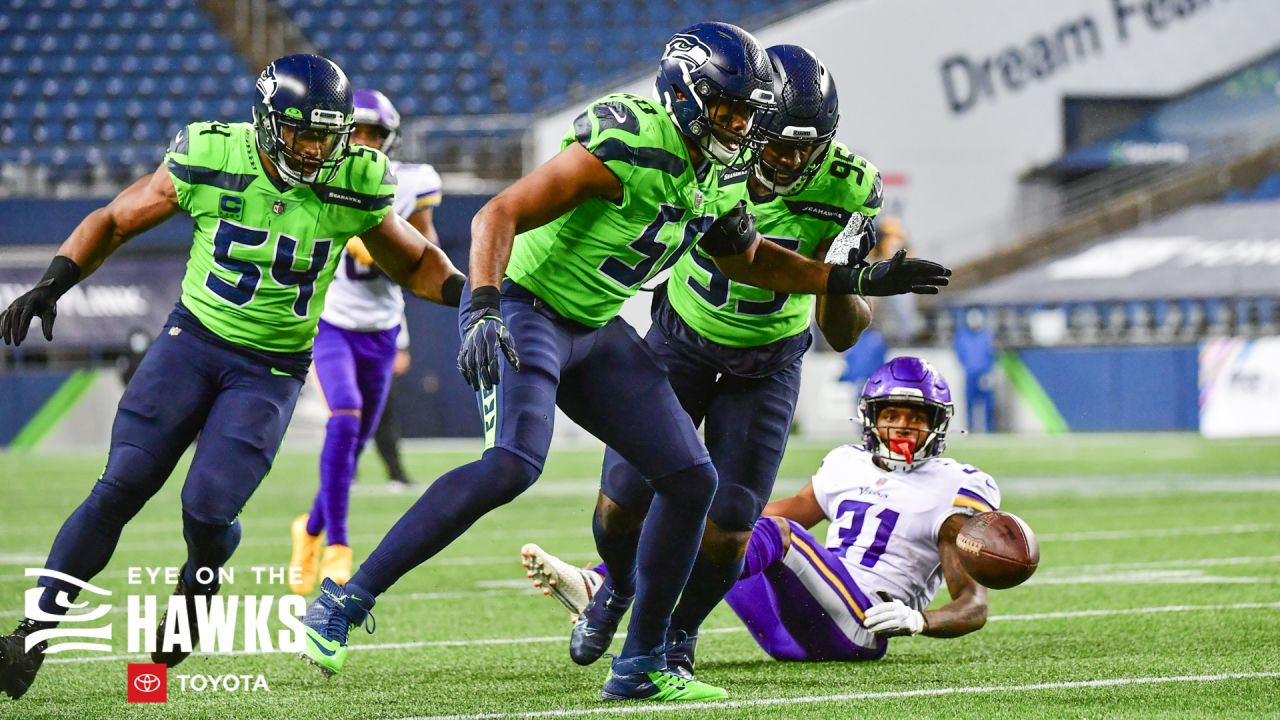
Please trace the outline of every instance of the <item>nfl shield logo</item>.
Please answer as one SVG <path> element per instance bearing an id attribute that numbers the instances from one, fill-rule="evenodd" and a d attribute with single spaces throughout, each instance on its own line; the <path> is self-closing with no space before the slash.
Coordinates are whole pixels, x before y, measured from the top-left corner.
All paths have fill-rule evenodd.
<path id="1" fill-rule="evenodd" d="M 282 200 L 278 200 L 273 203 L 272 210 L 274 214 L 280 215 L 284 213 L 286 208 L 286 204 Z"/>
<path id="2" fill-rule="evenodd" d="M 704 200 L 704 193 L 700 190 L 695 190 L 694 201 L 695 209 L 701 208 L 703 204 Z"/>

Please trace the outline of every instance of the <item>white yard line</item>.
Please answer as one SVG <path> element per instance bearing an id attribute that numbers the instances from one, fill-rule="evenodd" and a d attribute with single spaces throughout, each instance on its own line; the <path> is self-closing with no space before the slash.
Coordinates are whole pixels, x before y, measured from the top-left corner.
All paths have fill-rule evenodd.
<path id="1" fill-rule="evenodd" d="M 757 698 L 757 699 L 665 704 L 610 704 L 604 707 L 512 713 L 495 713 L 440 716 L 416 716 L 402 720 L 502 720 L 507 718 L 566 717 L 593 715 L 651 714 L 700 710 L 715 710 L 782 705 L 832 703 L 866 700 L 932 697 L 962 694 L 1051 691 L 1179 683 L 1203 683 L 1236 680 L 1272 679 L 1280 676 L 1280 672 L 1252 672 L 1203 675 L 1164 676 L 1115 678 L 1080 681 L 1041 683 L 1020 685 L 978 686 L 964 686 L 910 690 L 788 697 Z"/>
<path id="2" fill-rule="evenodd" d="M 1211 612 L 1229 610 L 1280 609 L 1280 602 L 1268 603 L 1247 603 L 1204 605 L 1185 605 L 1138 608 L 1082 610 L 1016 615 L 999 615 L 988 618 L 990 622 L 1011 621 L 1029 621 L 1086 617 L 1118 616 L 1183 612 Z M 512 638 L 491 638 L 401 642 L 395 643 L 353 644 L 351 650 L 370 651 L 440 647 L 469 647 L 555 643 L 566 643 L 569 636 L 567 632 L 558 635 Z M 64 658 L 53 655 L 45 662 L 75 664 L 140 658 L 145 656 L 141 654 L 68 657 Z M 745 632 L 744 627 L 727 627 L 703 630 L 700 634 L 733 634 Z M 261 652 L 239 652 L 235 655 L 266 654 Z M 626 632 L 620 632 L 614 637 L 619 638 L 625 637 Z"/>

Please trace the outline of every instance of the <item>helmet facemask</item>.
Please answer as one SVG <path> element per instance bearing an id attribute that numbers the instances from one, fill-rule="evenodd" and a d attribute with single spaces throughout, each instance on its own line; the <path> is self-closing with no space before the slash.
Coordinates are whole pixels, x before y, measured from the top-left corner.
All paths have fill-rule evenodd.
<path id="1" fill-rule="evenodd" d="M 255 108 L 255 122 L 259 131 L 259 139 L 265 153 L 271 158 L 282 178 L 291 185 L 325 184 L 333 180 L 346 157 L 349 138 L 354 126 L 349 117 L 345 117 L 338 111 L 314 109 L 309 120 L 300 117 L 301 113 L 291 108 L 283 112 L 271 110 L 263 118 Z"/>
<path id="2" fill-rule="evenodd" d="M 826 158 L 834 132 L 819 138 L 813 128 L 799 127 L 786 127 L 780 135 L 761 130 L 763 145 L 754 158 L 753 173 L 757 181 L 767 189 L 777 195 L 787 196 L 799 194 L 807 187 L 818 172 Z M 800 161 L 794 162 L 797 157 Z"/>
<path id="3" fill-rule="evenodd" d="M 863 429 L 865 449 L 875 455 L 888 469 L 911 472 L 943 453 L 949 423 L 954 411 L 953 405 L 910 394 L 899 388 L 894 394 L 871 398 L 863 397 L 859 404 L 859 414 Z M 903 425 L 891 425 L 881 428 L 879 421 L 883 410 L 890 406 L 896 406 L 923 409 L 928 417 L 927 429 L 923 430 Z M 893 433 L 894 429 L 906 432 Z"/>

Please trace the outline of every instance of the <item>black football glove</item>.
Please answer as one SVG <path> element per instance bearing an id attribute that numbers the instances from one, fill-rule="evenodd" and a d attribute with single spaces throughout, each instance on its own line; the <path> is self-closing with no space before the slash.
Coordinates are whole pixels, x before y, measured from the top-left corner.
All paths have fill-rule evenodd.
<path id="1" fill-rule="evenodd" d="M 746 201 L 741 201 L 729 211 L 715 220 L 698 241 L 698 246 L 711 257 L 723 257 L 741 254 L 749 248 L 757 235 L 754 215 L 746 209 Z"/>
<path id="2" fill-rule="evenodd" d="M 513 370 L 519 372 L 519 358 L 515 348 L 513 339 L 506 327 L 499 310 L 500 293 L 496 287 L 489 286 L 478 288 L 472 293 L 458 356 L 458 368 L 468 384 L 476 391 L 494 387 L 499 383 L 500 373 L 499 352 L 506 357 Z"/>
<path id="3" fill-rule="evenodd" d="M 81 269 L 72 261 L 64 256 L 55 256 L 43 278 L 33 289 L 15 299 L 0 316 L 0 335 L 6 345 L 18 346 L 25 340 L 32 320 L 37 317 L 41 319 L 43 333 L 47 341 L 53 340 L 52 329 L 56 316 L 56 301 L 79 280 Z"/>
<path id="4" fill-rule="evenodd" d="M 906 257 L 906 249 L 898 251 L 891 259 L 868 264 L 863 262 L 856 265 L 833 267 L 829 274 L 828 294 L 855 294 L 865 296 L 889 296 L 909 293 L 920 294 L 937 294 L 940 288 L 948 285 L 951 272 L 948 268 L 931 261 Z"/>

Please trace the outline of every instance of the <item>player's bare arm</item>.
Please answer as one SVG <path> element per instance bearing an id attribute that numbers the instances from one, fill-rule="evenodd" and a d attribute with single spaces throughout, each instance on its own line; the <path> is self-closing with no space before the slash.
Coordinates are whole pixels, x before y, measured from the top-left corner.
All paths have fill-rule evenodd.
<path id="1" fill-rule="evenodd" d="M 45 275 L 35 288 L 16 299 L 0 317 L 0 334 L 6 344 L 19 345 L 25 338 L 32 320 L 39 316 L 46 339 L 51 341 L 57 299 L 75 284 L 90 275 L 117 249 L 131 238 L 156 226 L 175 215 L 180 209 L 175 188 L 163 163 L 154 173 L 137 181 L 124 190 L 105 207 L 94 211 L 86 216 L 59 248 Z"/>
<path id="2" fill-rule="evenodd" d="M 152 175 L 140 179 L 125 189 L 105 207 L 91 212 L 59 247 L 57 254 L 73 260 L 81 271 L 81 280 L 99 268 L 103 261 L 128 240 L 168 220 L 180 210 L 177 194 L 167 169 L 162 163 Z"/>
<path id="3" fill-rule="evenodd" d="M 969 516 L 958 514 L 950 517 L 944 522 L 939 532 L 938 547 L 941 565 L 951 599 L 946 605 L 924 613 L 926 624 L 922 634 L 932 637 L 946 638 L 957 637 L 980 629 L 985 625 L 988 609 L 987 589 L 970 577 L 961 564 L 955 538 Z"/>
<path id="4" fill-rule="evenodd" d="M 515 235 L 546 224 L 597 195 L 616 202 L 622 199 L 622 183 L 601 161 L 580 144 L 574 142 L 549 161 L 496 196 L 483 206 L 472 220 L 472 247 L 470 257 L 470 275 L 473 288 L 499 285 L 509 261 Z"/>
<path id="5" fill-rule="evenodd" d="M 829 344 L 838 352 L 843 352 L 855 345 L 863 331 L 870 325 L 873 315 L 869 303 L 861 297 L 856 295 L 835 296 L 819 295 L 816 299 L 815 315 L 818 327 Z M 832 240 L 828 240 L 821 245 L 817 251 L 819 256 L 825 256 Z"/>
<path id="6" fill-rule="evenodd" d="M 462 284 L 462 276 L 442 250 L 430 242 L 411 224 L 394 213 L 387 213 L 379 224 L 364 233 L 362 237 L 370 254 L 378 265 L 395 281 L 424 299 L 447 305 L 457 306 Z"/>
<path id="7" fill-rule="evenodd" d="M 408 222 L 432 244 L 436 246 L 440 245 L 439 237 L 433 222 L 433 210 L 430 206 L 415 211 L 408 217 Z"/>
<path id="8" fill-rule="evenodd" d="M 827 519 L 815 495 L 812 482 L 807 482 L 794 496 L 769 502 L 762 511 L 763 516 L 780 517 L 791 520 L 808 529 Z"/>

